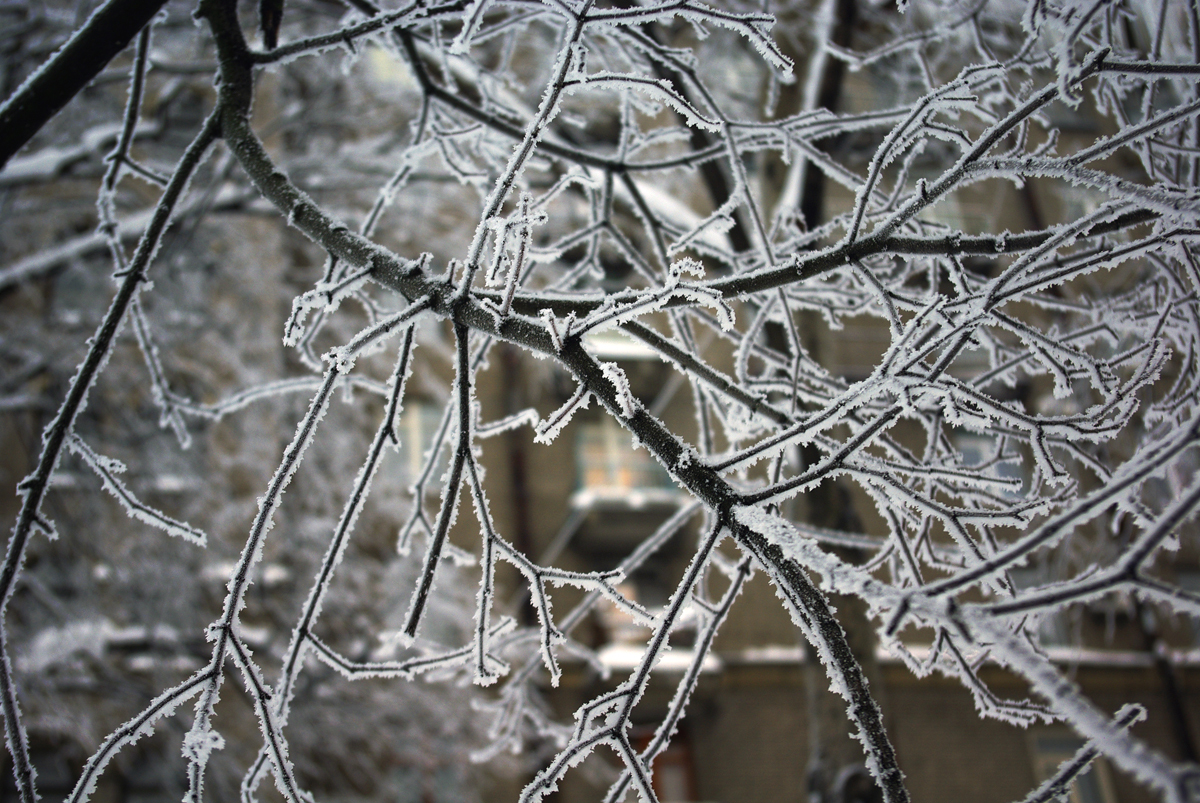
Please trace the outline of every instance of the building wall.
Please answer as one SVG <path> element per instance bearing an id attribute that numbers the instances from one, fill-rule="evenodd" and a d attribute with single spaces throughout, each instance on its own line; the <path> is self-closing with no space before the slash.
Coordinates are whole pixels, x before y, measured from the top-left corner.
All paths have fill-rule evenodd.
<path id="1" fill-rule="evenodd" d="M 808 699 L 802 654 L 797 647 L 725 653 L 721 670 L 703 676 L 676 739 L 689 750 L 696 800 L 717 803 L 799 803 L 805 801 L 810 750 Z M 937 676 L 916 679 L 901 663 L 887 659 L 881 663 L 885 720 L 913 801 L 971 801 L 975 803 L 1006 803 L 1023 799 L 1041 780 L 1035 755 L 1039 736 L 1074 737 L 1064 726 L 1043 723 L 1022 728 L 993 719 L 980 719 L 969 691 L 956 681 Z M 1169 725 L 1168 704 L 1155 669 L 1142 657 L 1125 654 L 1105 664 L 1096 662 L 1074 668 L 1074 678 L 1100 709 L 1111 712 L 1132 701 L 1145 706 L 1150 716 L 1134 732 L 1151 747 L 1178 758 L 1179 748 Z M 1103 760 L 1098 771 L 1112 796 L 1103 803 L 1150 803 L 1158 797 Z M 563 784 L 558 803 L 599 799 L 613 776 L 596 768 L 588 779 Z M 1177 672 L 1193 730 L 1200 719 L 1200 663 L 1194 660 Z M 574 673 L 555 699 L 581 702 L 603 686 L 610 688 L 624 677 L 618 674 L 604 684 L 585 674 Z M 648 722 L 664 709 L 678 675 L 663 671 L 638 710 Z M 994 668 L 985 668 L 980 675 L 998 695 L 1013 700 L 1028 696 L 1018 678 Z"/>

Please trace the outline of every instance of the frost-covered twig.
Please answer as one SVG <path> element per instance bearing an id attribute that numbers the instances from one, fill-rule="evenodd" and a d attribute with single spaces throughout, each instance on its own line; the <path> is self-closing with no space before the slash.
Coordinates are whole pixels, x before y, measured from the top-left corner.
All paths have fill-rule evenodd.
<path id="1" fill-rule="evenodd" d="M 27 738 L 20 721 L 19 706 L 12 680 L 6 629 L 3 624 L 4 612 L 11 599 L 25 555 L 31 531 L 40 517 L 40 508 L 51 476 L 60 459 L 63 446 L 98 374 L 107 360 L 126 313 L 141 289 L 149 266 L 175 210 L 195 171 L 200 165 L 218 133 L 219 124 L 215 117 L 209 117 L 180 161 L 155 209 L 154 215 L 131 260 L 122 283 L 97 331 L 56 416 L 46 428 L 41 455 L 34 471 L 21 484 L 22 505 L 8 545 L 0 578 L 0 694 L 3 698 L 6 737 L 22 800 L 31 803 L 35 800 L 32 766 L 29 761 Z"/>
<path id="2" fill-rule="evenodd" d="M 201 547 L 206 546 L 207 538 L 205 533 L 184 522 L 180 522 L 141 502 L 116 475 L 124 472 L 126 468 L 124 464 L 97 454 L 77 435 L 72 434 L 67 440 L 67 449 L 79 456 L 101 479 L 105 489 L 117 499 L 131 517 L 140 520 L 169 534 L 191 542 Z"/>

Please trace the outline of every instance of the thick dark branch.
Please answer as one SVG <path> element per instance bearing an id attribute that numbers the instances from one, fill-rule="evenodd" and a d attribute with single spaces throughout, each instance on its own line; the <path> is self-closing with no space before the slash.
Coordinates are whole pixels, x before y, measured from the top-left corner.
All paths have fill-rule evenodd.
<path id="1" fill-rule="evenodd" d="M 94 13 L 77 33 L 0 107 L 0 168 L 103 69 L 111 59 L 120 53 L 165 4 L 167 0 L 110 0 Z"/>
<path id="2" fill-rule="evenodd" d="M 883 723 L 882 713 L 869 690 L 869 684 L 860 664 L 853 654 L 843 628 L 834 615 L 824 594 L 814 585 L 801 565 L 786 556 L 781 548 L 756 531 L 737 522 L 733 522 L 731 529 L 737 542 L 764 565 L 770 567 L 774 576 L 779 579 L 779 591 L 796 613 L 806 621 L 808 634 L 827 666 L 827 672 L 844 683 L 844 694 L 849 704 L 850 716 L 859 727 L 864 744 L 876 763 L 872 771 L 887 803 L 900 803 L 909 799 L 897 758 Z"/>
<path id="3" fill-rule="evenodd" d="M 1163 76 L 1192 75 L 1200 75 L 1200 64 L 1167 63 L 1155 62 L 1130 62 L 1111 60 L 1106 59 L 1101 69 L 1105 72 L 1135 73 L 1144 75 Z"/>
<path id="4" fill-rule="evenodd" d="M 909 236 L 874 233 L 849 245 L 844 243 L 818 252 L 800 254 L 781 264 L 754 272 L 719 279 L 697 285 L 707 290 L 715 290 L 728 299 L 800 283 L 860 260 L 883 254 L 938 256 L 995 256 L 1024 252 L 1042 245 L 1061 233 L 1057 228 L 1015 234 L 987 235 L 965 235 L 958 233 L 931 237 Z M 581 318 L 604 304 L 603 297 L 572 297 L 517 293 L 512 302 L 512 310 L 524 315 L 536 315 L 543 309 L 549 309 L 559 316 L 574 313 Z M 1140 208 L 1101 223 L 1080 234 L 1084 237 L 1096 237 L 1159 220 L 1160 213 Z M 483 290 L 475 294 L 482 298 L 499 298 L 494 292 Z M 665 306 L 676 306 L 684 302 L 668 301 Z"/>

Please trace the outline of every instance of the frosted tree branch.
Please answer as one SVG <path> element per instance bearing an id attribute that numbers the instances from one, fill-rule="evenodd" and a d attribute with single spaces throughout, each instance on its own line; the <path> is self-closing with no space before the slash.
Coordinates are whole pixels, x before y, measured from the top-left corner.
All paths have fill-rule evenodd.
<path id="1" fill-rule="evenodd" d="M 138 21 L 131 62 L 100 77 L 130 87 L 105 134 L 49 128 L 44 137 L 81 140 L 75 149 L 35 142 L 0 188 L 22 202 L 59 178 L 93 182 L 97 233 L 9 258 L 0 286 L 21 290 L 108 248 L 119 287 L 90 340 L 34 455 L 0 577 L 0 617 L 9 611 L 38 532 L 78 545 L 77 527 L 47 503 L 66 449 L 96 477 L 121 514 L 216 553 L 233 536 L 225 592 L 196 663 L 138 703 L 89 760 L 70 800 L 86 801 L 113 758 L 195 697 L 192 720 L 180 723 L 189 801 L 203 800 L 236 735 L 216 716 L 228 666 L 241 678 L 243 708 L 261 730 L 237 773 L 247 803 L 268 773 L 290 803 L 318 798 L 304 763 L 306 697 L 327 678 L 364 699 L 429 675 L 476 684 L 490 742 L 477 757 L 540 744 L 545 754 L 520 799 L 540 801 L 593 753 L 618 766 L 605 799 L 658 801 L 653 765 L 676 736 L 746 585 L 764 574 L 826 674 L 883 800 L 908 801 L 903 769 L 868 677 L 874 657 L 851 648 L 862 629 L 920 676 L 936 672 L 960 681 L 981 715 L 1017 725 L 1064 722 L 1085 745 L 1025 799 L 1052 800 L 1101 757 L 1167 802 L 1193 800 L 1198 769 L 1150 746 L 1129 729 L 1148 709 L 1103 710 L 1037 642 L 1039 621 L 1125 599 L 1159 619 L 1200 614 L 1200 597 L 1174 569 L 1196 554 L 1200 365 L 1200 14 L 1188 4 L 1034 3 L 1021 18 L 998 2 L 898 10 L 858 2 L 857 44 L 833 42 L 835 3 L 806 31 L 775 24 L 810 10 L 685 0 L 609 5 L 590 0 L 354 3 L 342 17 L 289 6 L 256 48 L 230 0 L 199 0 L 194 30 Z M 108 438 L 110 380 L 153 411 L 181 448 L 229 440 L 270 454 L 255 512 L 211 502 L 219 483 L 172 484 L 156 456 L 142 469 Z M 185 304 L 147 281 L 156 262 L 200 285 L 220 269 L 256 284 L 256 259 L 286 265 L 262 310 L 282 309 L 284 360 L 244 342 L 213 357 L 173 334 L 179 318 L 211 316 L 208 338 L 255 324 Z M 592 487 L 583 467 L 557 537 L 529 526 L 527 456 L 565 453 L 598 425 L 665 482 Z M 541 700 L 574 668 L 606 677 L 611 668 L 578 628 L 607 605 L 648 631 L 630 670 L 556 723 Z M 667 520 L 600 567 L 571 565 L 587 551 L 570 540 L 608 501 L 633 508 L 653 496 Z M 0 699 L 16 785 L 24 803 L 37 799 L 16 649 L 0 621 Z M 191 91 L 190 72 L 157 54 L 183 43 L 216 62 L 212 113 L 174 140 L 170 93 Z M 626 583 L 671 541 L 686 553 L 655 609 Z M 647 744 L 634 738 L 634 709 L 684 649 L 687 656 Z M 288 443 L 221 429 L 277 413 L 296 425 Z M 997 666 L 1027 684 L 1029 699 L 1006 699 L 982 669 Z M 139 382 L 127 383 L 120 331 L 129 317 Z M 834 78 L 860 94 L 839 108 L 820 108 Z M 294 600 L 271 589 L 297 567 L 305 578 Z M 836 612 L 832 594 L 853 597 L 866 613 Z M 219 139 L 226 161 L 208 173 L 204 157 Z M 185 491 L 158 509 L 156 487 Z M 378 559 L 367 582 L 358 549 Z M 189 197 L 189 181 L 202 175 L 209 189 Z M 689 648 L 671 638 L 694 626 Z M 206 227 L 228 226 L 223 245 Z"/>

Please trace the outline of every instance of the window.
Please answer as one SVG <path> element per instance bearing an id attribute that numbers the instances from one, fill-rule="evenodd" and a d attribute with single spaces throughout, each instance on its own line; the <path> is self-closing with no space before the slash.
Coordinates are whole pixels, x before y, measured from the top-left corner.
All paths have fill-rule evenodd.
<path id="1" fill-rule="evenodd" d="M 462 800 L 464 795 L 463 782 L 461 768 L 452 766 L 406 765 L 395 768 L 392 772 L 392 784 L 397 794 L 393 799 L 401 803 L 449 803 Z"/>
<path id="2" fill-rule="evenodd" d="M 645 624 L 635 620 L 634 616 L 626 610 L 617 606 L 611 599 L 604 598 L 597 607 L 595 615 L 599 631 L 596 635 L 596 646 L 612 644 L 640 647 L 646 640 L 649 630 Z M 626 598 L 644 605 L 644 601 L 638 592 L 637 583 L 625 582 L 618 586 L 618 591 Z"/>
<path id="3" fill-rule="evenodd" d="M 631 573 L 627 579 L 617 587 L 622 596 L 640 605 L 656 616 L 665 609 L 682 572 L 679 560 L 683 555 L 677 539 L 673 539 L 660 553 L 650 557 L 643 566 Z M 628 611 L 605 597 L 596 608 L 595 625 L 598 629 L 595 640 L 595 646 L 610 644 L 634 647 L 639 655 L 649 635 L 649 627 L 644 621 L 637 619 Z M 686 607 L 671 635 L 670 647 L 688 649 L 694 645 L 696 634 L 696 616 Z"/>
<path id="4" fill-rule="evenodd" d="M 634 449 L 630 435 L 608 416 L 603 416 L 599 420 L 582 424 L 577 438 L 577 477 L 581 489 L 604 491 L 659 489 L 672 487 L 667 472 L 643 449 Z"/>
<path id="5" fill-rule="evenodd" d="M 430 403 L 414 400 L 405 405 L 397 420 L 395 430 L 400 440 L 399 459 L 406 482 L 415 482 L 419 477 L 423 467 L 426 453 L 434 441 L 442 422 L 442 410 Z M 445 469 L 448 463 L 448 454 L 444 448 L 438 459 L 438 463 L 432 476 L 436 479 Z"/>
<path id="6" fill-rule="evenodd" d="M 1063 762 L 1069 760 L 1085 745 L 1085 741 L 1071 733 L 1040 733 L 1033 736 L 1034 770 L 1039 781 L 1044 781 L 1053 776 Z M 1068 799 L 1069 803 L 1117 803 L 1106 761 L 1101 758 L 1096 758 L 1089 769 L 1072 783 Z"/>
<path id="7" fill-rule="evenodd" d="M 1177 582 L 1180 589 L 1193 593 L 1200 594 L 1200 570 L 1186 569 L 1177 569 Z M 1186 617 L 1190 625 L 1192 636 L 1192 646 L 1200 648 L 1200 617 Z"/>
<path id="8" fill-rule="evenodd" d="M 1054 610 L 1042 614 L 1037 623 L 1037 633 L 1039 642 L 1043 647 L 1064 646 L 1070 645 L 1070 624 L 1064 611 Z M 1010 570 L 1010 576 L 1018 591 L 1047 585 L 1053 581 L 1048 567 L 1038 566 Z"/>
<path id="9" fill-rule="evenodd" d="M 682 728 L 675 735 L 667 747 L 658 755 L 653 764 L 651 784 L 661 803 L 684 803 L 697 800 L 693 757 L 687 730 Z M 645 749 L 652 740 L 654 732 L 652 728 L 635 727 L 631 735 L 635 747 L 639 752 Z"/>
<path id="10" fill-rule="evenodd" d="M 953 442 L 958 449 L 964 464 L 972 469 L 988 465 L 992 474 L 999 480 L 1009 484 L 996 491 L 1010 497 L 1016 497 L 1020 495 L 1025 479 L 1019 455 L 1009 449 L 1006 453 L 1004 441 L 991 435 L 978 433 L 963 429 L 956 429 L 953 433 Z M 1041 582 L 1040 577 L 1030 576 L 1027 581 L 1032 584 Z M 1014 581 L 1021 583 L 1016 579 L 1017 571 L 1014 575 Z"/>

